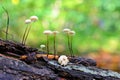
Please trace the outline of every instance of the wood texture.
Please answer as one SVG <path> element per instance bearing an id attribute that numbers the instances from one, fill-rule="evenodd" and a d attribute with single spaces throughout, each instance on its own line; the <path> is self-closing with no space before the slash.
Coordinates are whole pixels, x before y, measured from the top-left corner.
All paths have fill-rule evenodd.
<path id="1" fill-rule="evenodd" d="M 45 52 L 41 52 L 34 48 L 31 48 L 26 46 L 19 43 L 17 43 L 10 41 L 5 41 L 0 39 L 0 80 L 120 80 L 120 74 L 116 72 L 111 71 L 106 69 L 100 69 L 96 67 L 96 62 L 93 60 L 92 59 L 88 59 L 80 57 L 69 57 L 70 62 L 69 62 L 67 66 L 62 66 L 59 64 L 58 64 L 57 60 L 59 56 L 56 56 L 56 59 L 53 59 L 53 55 L 49 55 L 49 58 L 47 58 Z M 21 56 L 25 58 L 24 59 L 22 58 L 21 60 Z"/>

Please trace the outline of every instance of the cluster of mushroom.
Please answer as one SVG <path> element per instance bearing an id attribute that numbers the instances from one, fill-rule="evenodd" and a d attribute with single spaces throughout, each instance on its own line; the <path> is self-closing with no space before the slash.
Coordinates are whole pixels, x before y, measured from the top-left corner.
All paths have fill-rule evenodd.
<path id="1" fill-rule="evenodd" d="M 73 39 L 74 34 L 75 36 L 75 31 L 71 30 L 67 28 L 63 30 L 66 34 L 68 41 L 68 47 L 72 58 L 74 56 L 73 53 L 72 45 L 73 41 L 72 43 Z"/>
<path id="2" fill-rule="evenodd" d="M 47 47 L 46 50 L 47 48 L 47 57 L 49 54 L 49 35 L 53 34 L 54 36 L 54 59 L 56 55 L 56 35 L 60 32 L 56 31 L 45 30 L 43 33 L 46 35 L 47 39 L 46 43 Z M 72 44 L 73 36 L 75 33 L 75 31 L 71 31 L 71 30 L 66 28 L 66 29 L 63 30 L 63 32 L 65 32 L 67 36 L 68 40 L 68 47 L 72 58 L 73 55 L 74 57 L 73 53 Z M 58 60 L 58 63 L 65 66 L 65 64 L 66 66 L 69 61 L 67 57 L 68 56 L 62 55 L 61 55 Z"/>
<path id="3" fill-rule="evenodd" d="M 47 38 L 46 44 L 47 46 L 46 50 L 47 48 L 47 57 L 49 54 L 49 35 L 53 34 L 54 38 L 53 42 L 54 40 L 54 59 L 56 55 L 56 35 L 60 32 L 56 31 L 46 30 L 43 32 L 46 36 Z"/>
<path id="4" fill-rule="evenodd" d="M 23 35 L 22 42 L 22 44 L 26 45 L 25 44 L 30 31 L 31 27 L 31 25 L 29 25 L 33 22 L 35 22 L 39 19 L 38 18 L 37 16 L 31 16 L 30 19 L 26 19 L 25 22 L 25 23 L 27 26 Z"/>
<path id="5" fill-rule="evenodd" d="M 51 35 L 55 36 L 53 38 L 54 47 L 53 45 L 54 49 L 54 59 L 56 56 L 56 52 L 57 54 L 56 47 L 56 35 L 60 32 L 56 31 L 46 30 L 43 32 L 45 34 L 47 39 L 46 44 L 47 56 L 48 58 L 49 52 L 49 35 L 53 34 Z M 22 41 L 22 45 L 23 43 L 25 45 L 27 38 L 29 34 L 31 28 L 31 24 L 32 22 L 36 22 L 38 19 L 38 17 L 36 16 L 31 16 L 30 19 L 25 20 L 25 23 L 27 26 L 23 35 Z M 73 36 L 75 33 L 76 32 L 71 30 L 67 28 L 62 31 L 65 32 L 68 40 L 68 47 L 72 58 L 73 55 L 74 57 L 73 53 L 72 44 Z M 58 60 L 58 62 L 59 64 L 64 66 L 68 64 L 69 60 L 67 56 L 63 55 L 61 55 Z M 45 46 L 46 45 L 40 45 L 40 46 L 42 50 Z"/>

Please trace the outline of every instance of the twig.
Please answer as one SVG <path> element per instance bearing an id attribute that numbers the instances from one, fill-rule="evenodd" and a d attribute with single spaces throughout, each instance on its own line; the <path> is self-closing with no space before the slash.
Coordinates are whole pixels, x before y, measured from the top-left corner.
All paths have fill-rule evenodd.
<path id="1" fill-rule="evenodd" d="M 3 10 L 6 12 L 7 16 L 7 20 L 6 33 L 6 41 L 8 39 L 8 35 L 9 23 L 9 15 L 7 9 L 5 9 L 2 5 Z"/>

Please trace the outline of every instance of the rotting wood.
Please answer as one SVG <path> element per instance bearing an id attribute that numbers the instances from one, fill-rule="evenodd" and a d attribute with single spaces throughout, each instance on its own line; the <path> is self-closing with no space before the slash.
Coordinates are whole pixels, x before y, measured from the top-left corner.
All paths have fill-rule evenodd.
<path id="1" fill-rule="evenodd" d="M 17 43 L 9 41 L 5 41 L 0 39 L 0 53 L 3 53 L 1 54 L 0 55 L 0 80 L 31 80 L 35 79 L 36 80 L 69 80 L 120 80 L 120 74 L 116 72 L 110 71 L 111 70 L 100 69 L 96 67 L 96 63 L 94 60 L 85 58 L 77 57 L 72 57 L 74 58 L 69 57 L 70 62 L 67 66 L 63 66 L 59 65 L 57 61 L 58 57 L 58 56 L 55 57 L 57 58 L 53 60 L 53 55 L 49 55 L 48 57 L 50 58 L 45 57 L 48 56 L 42 52 L 40 52 L 36 49 L 34 48 L 26 47 L 26 46 L 19 43 Z M 21 56 L 26 58 L 22 60 L 24 61 L 18 60 L 22 57 Z M 28 61 L 32 63 L 29 64 L 24 62 Z M 9 56 L 11 55 L 12 57 Z"/>
<path id="2" fill-rule="evenodd" d="M 73 80 L 120 80 L 120 74 L 116 72 L 111 71 L 106 69 L 107 70 L 103 69 L 100 69 L 94 66 L 84 66 L 80 64 L 76 64 L 70 63 L 66 66 L 64 66 L 64 67 L 58 64 L 57 62 L 53 61 L 49 61 L 48 64 L 52 66 L 48 66 L 54 70 L 56 70 L 56 73 L 57 71 L 59 75 L 66 78 Z"/>
<path id="3" fill-rule="evenodd" d="M 44 53 L 46 52 L 38 51 L 38 49 L 29 47 L 22 44 L 16 42 L 16 43 L 11 41 L 7 41 L 0 39 L 0 53 L 2 53 L 2 54 L 10 56 L 15 57 L 29 63 L 33 62 L 42 57 L 47 57 L 47 54 Z M 68 57 L 70 61 L 70 62 L 74 63 L 81 64 L 88 66 L 96 66 L 96 62 L 94 60 L 90 59 L 83 58 L 77 57 L 79 58 L 75 57 L 69 57 L 68 55 Z M 55 58 L 54 57 L 53 55 L 48 55 L 48 59 L 57 59 L 55 60 L 57 60 L 59 56 L 57 55 L 56 54 Z"/>
<path id="4" fill-rule="evenodd" d="M 57 61 L 53 60 L 49 60 L 48 62 L 44 61 L 41 57 L 37 62 L 35 62 L 32 64 L 27 64 L 24 62 L 17 59 L 11 58 L 1 55 L 0 56 L 0 73 L 1 77 L 0 75 L 0 80 L 25 80 L 23 79 L 29 80 L 33 80 L 33 79 L 37 80 L 41 79 L 42 80 L 58 80 L 62 79 L 67 80 L 120 80 L 120 75 L 119 73 L 108 70 L 101 69 L 97 68 L 94 66 L 84 66 L 80 64 L 69 63 L 67 66 L 62 66 L 57 63 Z"/>
<path id="5" fill-rule="evenodd" d="M 39 79 L 44 80 L 54 80 L 58 78 L 60 78 L 55 74 L 54 73 L 54 72 L 46 67 L 40 68 L 42 69 L 34 67 L 27 64 L 22 61 L 11 58 L 4 56 L 0 55 L 0 80 L 41 80 Z"/>

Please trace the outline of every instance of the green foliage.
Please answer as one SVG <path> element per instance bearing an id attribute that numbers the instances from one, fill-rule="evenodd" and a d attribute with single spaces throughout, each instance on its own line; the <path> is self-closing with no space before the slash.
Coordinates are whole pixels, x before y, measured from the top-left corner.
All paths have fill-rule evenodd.
<path id="1" fill-rule="evenodd" d="M 76 31 L 76 35 L 74 36 L 73 43 L 74 53 L 86 52 L 100 50 L 98 49 L 103 49 L 111 51 L 118 51 L 120 50 L 120 46 L 119 42 L 120 38 L 119 39 L 120 27 L 120 0 L 36 0 L 38 1 L 30 0 L 16 0 L 20 2 L 17 4 L 14 3 L 15 0 L 0 0 L 0 4 L 3 6 L 8 10 L 10 17 L 10 19 L 9 34 L 12 34 L 14 36 L 13 38 L 9 35 L 9 39 L 14 40 L 20 42 L 22 38 L 23 33 L 26 27 L 24 21 L 30 17 L 30 16 L 35 15 L 39 17 L 39 21 L 35 23 L 30 32 L 30 34 L 28 38 L 27 45 L 30 45 L 35 47 L 39 47 L 40 44 L 45 44 L 46 38 L 44 34 L 43 36 L 43 31 L 48 29 L 53 30 L 57 30 L 61 32 L 62 33 L 57 36 L 58 51 L 60 52 L 64 52 L 67 50 L 67 46 L 65 42 L 67 42 L 65 35 L 62 31 L 65 28 L 69 28 Z M 0 36 L 1 38 L 5 38 L 5 33 L 3 32 L 6 28 L 6 15 L 4 11 L 0 5 Z M 52 39 L 53 41 L 53 36 L 51 36 L 51 52 L 53 52 L 53 46 Z"/>

